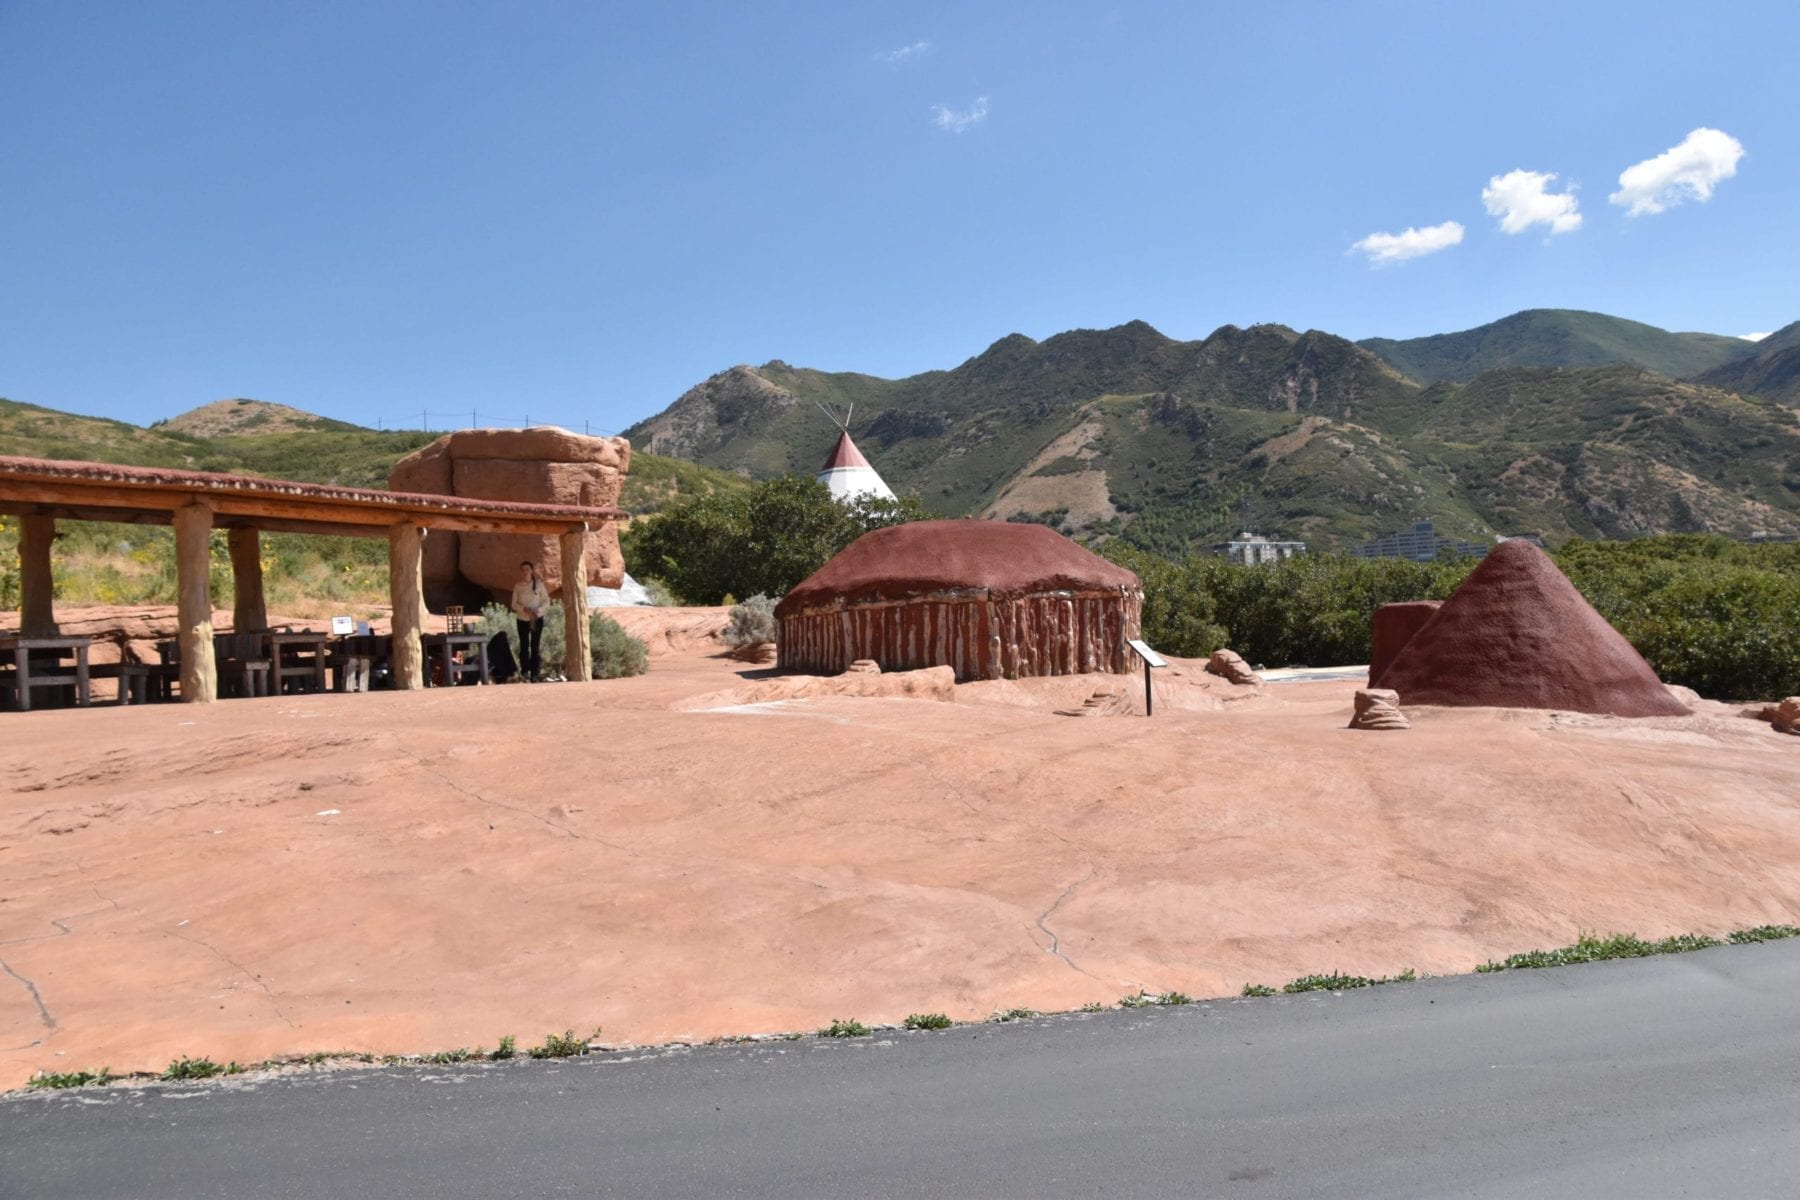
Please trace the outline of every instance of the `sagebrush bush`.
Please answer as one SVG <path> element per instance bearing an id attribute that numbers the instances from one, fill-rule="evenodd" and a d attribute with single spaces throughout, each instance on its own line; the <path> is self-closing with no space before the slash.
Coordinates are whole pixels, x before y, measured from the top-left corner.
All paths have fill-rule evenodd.
<path id="1" fill-rule="evenodd" d="M 596 679 L 607 679 L 641 675 L 648 669 L 648 648 L 644 641 L 631 635 L 615 619 L 596 612 L 589 619 L 590 647 L 593 665 L 593 674 Z"/>
<path id="2" fill-rule="evenodd" d="M 728 614 L 728 625 L 724 635 L 725 642 L 737 650 L 775 642 L 777 637 L 777 626 L 774 611 L 776 602 L 764 594 L 757 594 L 731 607 Z"/>

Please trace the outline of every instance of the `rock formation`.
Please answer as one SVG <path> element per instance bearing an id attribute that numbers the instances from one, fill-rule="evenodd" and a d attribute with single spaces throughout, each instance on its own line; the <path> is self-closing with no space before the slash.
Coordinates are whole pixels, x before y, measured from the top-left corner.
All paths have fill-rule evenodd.
<path id="1" fill-rule="evenodd" d="M 1369 663 L 1369 681 L 1372 686 L 1380 684 L 1382 675 L 1406 644 L 1441 607 L 1442 601 L 1427 600 L 1384 604 L 1376 609 L 1371 620 L 1371 649 Z"/>
<path id="2" fill-rule="evenodd" d="M 1207 663 L 1205 671 L 1223 677 L 1230 683 L 1240 685 L 1261 685 L 1263 680 L 1240 655 L 1231 650 L 1222 648 L 1214 652 Z"/>
<path id="3" fill-rule="evenodd" d="M 1523 539 L 1498 543 L 1452 596 L 1406 643 L 1378 680 L 1382 688 L 1397 691 L 1404 705 L 1484 706 L 1553 709 L 1631 717 L 1687 715 L 1690 711 L 1667 690 L 1637 651 L 1593 609 L 1544 552 Z"/>
<path id="4" fill-rule="evenodd" d="M 587 437 L 549 426 L 518 430 L 467 430 L 451 433 L 396 463 L 389 476 L 389 488 L 396 491 L 590 507 L 616 507 L 629 469 L 630 445 L 624 438 Z M 556 538 L 439 531 L 425 540 L 423 583 L 428 606 L 439 611 L 447 604 L 479 605 L 484 599 L 509 595 L 523 559 L 534 560 L 553 595 L 562 593 L 560 554 Z M 625 578 L 617 527 L 611 522 L 587 534 L 588 585 L 617 589 Z"/>
<path id="5" fill-rule="evenodd" d="M 1800 696 L 1786 698 L 1774 707 L 1773 726 L 1779 732 L 1800 735 Z"/>
<path id="6" fill-rule="evenodd" d="M 1354 696 L 1354 713 L 1349 727 L 1355 729 L 1382 730 L 1405 729 L 1410 728 L 1410 722 L 1400 710 L 1398 692 L 1386 689 L 1358 689 Z"/>

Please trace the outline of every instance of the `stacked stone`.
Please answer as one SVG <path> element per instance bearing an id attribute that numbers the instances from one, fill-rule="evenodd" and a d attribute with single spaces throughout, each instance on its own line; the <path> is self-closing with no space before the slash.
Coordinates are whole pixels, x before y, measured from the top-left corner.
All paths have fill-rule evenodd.
<path id="1" fill-rule="evenodd" d="M 517 430 L 466 430 L 448 434 L 397 463 L 389 474 L 389 488 L 394 491 L 512 501 L 602 507 L 617 507 L 629 468 L 631 448 L 627 439 L 582 436 L 552 426 Z M 494 596 L 509 595 L 524 560 L 535 561 L 548 589 L 560 594 L 563 587 L 560 550 L 557 538 L 475 533 L 435 533 L 425 540 L 423 583 L 428 606 L 440 612 L 444 605 L 469 602 L 471 586 Z M 624 565 L 615 522 L 587 533 L 584 554 L 588 574 L 582 585 L 617 589 L 623 581 Z"/>

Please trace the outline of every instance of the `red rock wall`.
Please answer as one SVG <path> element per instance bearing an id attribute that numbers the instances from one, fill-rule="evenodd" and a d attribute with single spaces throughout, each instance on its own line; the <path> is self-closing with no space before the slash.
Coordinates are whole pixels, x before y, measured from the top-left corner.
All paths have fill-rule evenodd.
<path id="1" fill-rule="evenodd" d="M 1369 685 L 1379 687 L 1381 676 L 1413 635 L 1439 610 L 1443 601 L 1421 601 L 1393 603 L 1378 606 L 1371 619 L 1371 649 L 1369 667 Z"/>
<path id="2" fill-rule="evenodd" d="M 855 659 L 874 659 L 884 671 L 913 670 L 940 665 L 951 667 L 959 681 L 1100 672 L 1123 673 L 1132 670 L 1126 640 L 1140 636 L 1142 593 L 1111 591 L 1097 593 L 1041 595 L 995 602 L 983 595 L 932 597 L 902 602 L 811 608 L 779 620 L 778 664 L 782 669 L 828 675 L 840 673 Z"/>
<path id="3" fill-rule="evenodd" d="M 589 437 L 549 427 L 520 430 L 468 430 L 452 433 L 398 462 L 389 474 L 391 490 L 487 499 L 607 507 L 617 506 L 629 468 L 630 446 L 626 439 Z M 522 560 L 536 561 L 550 591 L 560 595 L 563 586 L 558 539 L 519 535 L 465 534 L 437 531 L 426 537 L 422 580 L 429 608 L 440 611 L 446 603 L 467 603 L 470 584 L 496 597 L 509 596 Z M 588 586 L 617 587 L 623 582 L 624 566 L 616 525 L 610 523 L 587 535 Z"/>

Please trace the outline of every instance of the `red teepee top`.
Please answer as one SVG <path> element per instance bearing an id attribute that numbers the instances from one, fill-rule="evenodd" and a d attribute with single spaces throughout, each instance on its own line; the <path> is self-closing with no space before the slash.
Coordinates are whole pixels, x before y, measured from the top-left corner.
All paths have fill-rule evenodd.
<path id="1" fill-rule="evenodd" d="M 857 448 L 846 430 L 841 433 L 839 439 L 830 455 L 821 468 L 821 472 L 845 468 L 870 468 L 870 463 Z"/>
<path id="2" fill-rule="evenodd" d="M 1405 644 L 1372 686 L 1399 691 L 1401 704 L 1542 708 L 1631 717 L 1686 715 L 1690 711 L 1667 690 L 1640 654 L 1594 609 L 1544 552 L 1522 539 L 1497 544 L 1461 586 Z"/>

